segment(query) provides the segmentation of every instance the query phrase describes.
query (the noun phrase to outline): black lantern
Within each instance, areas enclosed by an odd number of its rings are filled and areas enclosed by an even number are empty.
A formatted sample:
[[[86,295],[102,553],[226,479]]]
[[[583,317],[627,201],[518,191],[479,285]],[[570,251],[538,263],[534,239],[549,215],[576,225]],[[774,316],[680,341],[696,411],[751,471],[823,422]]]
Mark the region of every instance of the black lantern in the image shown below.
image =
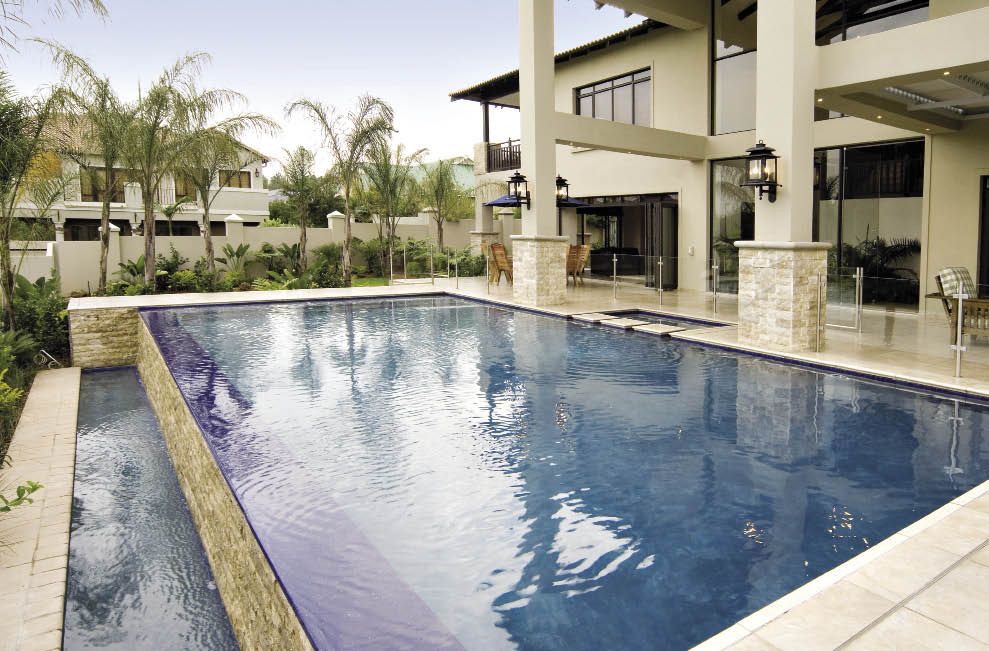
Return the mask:
[[[759,189],[758,199],[762,198],[764,193],[768,194],[769,202],[774,202],[776,198],[777,188],[781,187],[777,181],[777,162],[779,157],[773,154],[774,148],[767,146],[761,139],[755,146],[747,149],[746,164],[746,179],[740,185]]]
[[[556,192],[557,202],[569,199],[569,185],[566,179],[563,178],[558,174],[555,181],[556,185]]]
[[[524,201],[527,208],[531,208],[530,201],[530,197],[527,185],[527,178],[518,171],[517,171],[508,179],[509,195],[515,198],[520,207]]]

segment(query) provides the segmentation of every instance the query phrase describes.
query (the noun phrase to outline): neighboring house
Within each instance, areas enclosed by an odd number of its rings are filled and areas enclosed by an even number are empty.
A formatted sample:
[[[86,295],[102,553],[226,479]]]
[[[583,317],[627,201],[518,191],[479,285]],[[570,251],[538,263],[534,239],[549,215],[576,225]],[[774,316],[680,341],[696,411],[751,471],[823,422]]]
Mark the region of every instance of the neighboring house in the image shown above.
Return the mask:
[[[538,39],[554,30],[548,19],[523,33],[522,64],[535,83],[520,92],[519,70],[452,92],[450,98],[482,104],[482,142],[474,146],[477,183],[504,182],[516,169],[528,176],[530,187],[543,181],[526,162],[526,137],[555,141],[555,173],[569,180],[569,196],[587,201],[587,208],[563,209],[561,222],[523,210],[523,220],[533,219],[528,235],[566,235],[571,242],[616,248],[643,256],[639,272],[648,286],[655,286],[658,257],[665,259],[664,286],[710,291],[716,263],[721,291],[739,292],[739,241],[830,242],[830,270],[864,264],[866,276],[879,275],[864,300],[923,310],[923,295],[936,290],[933,277],[943,266],[967,266],[989,291],[989,40],[989,2],[978,0],[817,0],[815,15],[811,0],[773,0],[617,0],[604,3],[649,17],[639,25],[558,54],[552,64],[543,64]],[[745,151],[762,138],[780,154],[780,201],[759,201],[751,187],[740,187],[746,172]],[[540,108],[522,116],[522,141],[490,143],[487,114],[489,106]],[[883,266],[867,252],[877,237],[884,241],[918,240],[921,250]],[[492,209],[481,204],[504,191],[478,192],[474,243],[499,238]],[[757,43],[757,21],[768,20],[762,34],[769,42]],[[529,8],[538,24],[545,11]]]
[[[55,226],[56,240],[75,241],[98,240],[102,206],[102,192],[92,182],[94,172],[105,178],[105,172],[97,156],[92,155],[90,168],[84,174],[80,162],[63,156],[62,172],[73,177],[65,193],[65,199],[53,205],[52,218]],[[225,235],[224,219],[234,213],[242,217],[246,226],[256,226],[268,217],[268,191],[262,187],[262,169],[269,160],[266,156],[245,145],[240,145],[242,168],[229,176],[224,187],[212,202],[210,210],[211,231],[213,235]],[[180,177],[166,176],[156,198],[156,206],[166,206],[186,195],[193,200],[183,205],[174,216],[172,229],[174,235],[199,235],[203,212],[198,194],[194,188]],[[144,214],[139,185],[125,180],[111,199],[111,223],[120,228],[120,234],[125,236],[143,232]],[[156,234],[168,235],[167,221],[156,208]],[[126,175],[128,170],[116,167],[111,174]],[[25,216],[33,216],[30,211],[25,210]]]

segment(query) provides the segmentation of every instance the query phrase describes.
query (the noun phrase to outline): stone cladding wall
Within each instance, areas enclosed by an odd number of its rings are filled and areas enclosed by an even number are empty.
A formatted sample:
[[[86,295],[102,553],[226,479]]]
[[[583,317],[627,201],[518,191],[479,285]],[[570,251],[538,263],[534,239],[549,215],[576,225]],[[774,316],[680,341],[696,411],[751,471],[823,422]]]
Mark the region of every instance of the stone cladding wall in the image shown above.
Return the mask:
[[[85,310],[72,310],[69,315],[70,340],[73,366],[85,368],[96,368],[132,365],[136,363],[137,355],[137,328],[139,319],[137,307],[127,308],[108,308]]]
[[[786,352],[807,352],[816,350],[818,331],[818,278],[820,273],[826,284],[827,272],[827,248],[777,245],[768,244],[760,246],[755,243],[745,243],[739,246],[738,340],[739,344]],[[822,302],[820,315],[821,323],[826,323],[826,301]],[[823,347],[824,334],[822,330],[821,339]]]
[[[568,244],[567,237],[513,236],[513,298],[522,304],[535,306],[558,305],[566,301],[566,259]]]

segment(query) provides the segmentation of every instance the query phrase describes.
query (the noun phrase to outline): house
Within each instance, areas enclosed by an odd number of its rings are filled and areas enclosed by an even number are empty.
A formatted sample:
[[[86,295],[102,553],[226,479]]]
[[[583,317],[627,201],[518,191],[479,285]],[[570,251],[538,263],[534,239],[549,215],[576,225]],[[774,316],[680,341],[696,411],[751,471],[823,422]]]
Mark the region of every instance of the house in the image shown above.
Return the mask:
[[[96,241],[98,237],[102,207],[102,189],[106,175],[98,155],[83,155],[81,160],[76,157],[62,156],[62,173],[70,178],[62,200],[56,202],[49,211],[54,224],[56,241]],[[262,170],[269,158],[249,147],[240,143],[240,159],[243,165],[239,170],[227,170],[216,180],[224,185],[210,207],[211,234],[225,235],[225,218],[233,214],[241,215],[246,226],[256,226],[268,217],[268,191],[262,187]],[[164,180],[156,198],[156,235],[168,235],[168,223],[159,209],[187,196],[191,200],[181,206],[173,218],[172,231],[174,235],[199,235],[203,212],[200,197],[194,187],[179,176],[169,175]],[[128,180],[126,168],[120,167],[113,170],[111,178],[116,180],[111,201],[110,221],[124,236],[142,233],[144,215],[139,184]],[[29,218],[37,215],[26,203],[20,215]]]
[[[605,3],[645,17],[637,26],[553,56],[553,3],[536,0],[520,0],[520,69],[451,93],[451,98],[481,104],[481,142],[474,147],[478,185],[504,180],[517,169],[527,178],[528,200],[522,195],[522,233],[513,237],[516,299],[537,304],[565,301],[562,267],[567,243],[587,242],[601,251],[623,250],[643,256],[638,269],[644,283],[655,286],[659,259],[664,260],[662,284],[668,288],[739,293],[740,340],[794,350],[808,348],[815,334],[809,313],[817,304],[817,276],[861,266],[867,280],[865,302],[899,310],[941,309],[923,296],[936,290],[933,276],[946,266],[967,266],[989,292],[989,40],[989,3],[984,0],[709,0],[613,0]],[[520,108],[521,141],[490,143],[487,117],[490,106]],[[761,189],[745,184],[751,164],[746,152],[760,141],[773,148],[775,171]],[[478,192],[474,244],[499,238],[486,193]],[[570,196],[587,202],[587,207],[556,209],[553,180],[558,175],[568,180]]]

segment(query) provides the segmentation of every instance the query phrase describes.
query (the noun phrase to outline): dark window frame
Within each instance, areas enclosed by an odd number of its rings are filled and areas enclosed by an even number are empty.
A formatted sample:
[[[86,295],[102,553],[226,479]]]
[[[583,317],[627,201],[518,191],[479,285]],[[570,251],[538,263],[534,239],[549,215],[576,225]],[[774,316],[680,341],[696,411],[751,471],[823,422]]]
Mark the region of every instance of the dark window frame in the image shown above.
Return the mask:
[[[219,173],[219,180],[223,181],[222,188],[252,189],[251,170],[221,170]],[[239,185],[232,184],[235,179],[239,179]],[[243,178],[247,178],[247,185],[243,185]]]
[[[574,114],[597,119],[605,119],[609,121],[648,127],[652,127],[652,70],[650,66],[603,79],[575,88],[573,92],[574,102]],[[615,89],[627,87],[632,88],[631,99],[631,111],[632,121],[628,123],[615,121],[615,108],[614,93]],[[648,83],[650,87],[649,100],[649,124],[640,124],[635,121],[636,116],[635,97],[635,85]],[[597,117],[596,113],[597,97],[606,93],[610,94],[611,118]],[[589,116],[580,112],[581,99],[588,97],[592,98],[591,107],[592,112]],[[617,85],[613,82],[626,77],[631,77],[629,81]],[[595,86],[608,83],[608,88],[594,90]],[[636,79],[635,74],[648,73],[647,77]]]

